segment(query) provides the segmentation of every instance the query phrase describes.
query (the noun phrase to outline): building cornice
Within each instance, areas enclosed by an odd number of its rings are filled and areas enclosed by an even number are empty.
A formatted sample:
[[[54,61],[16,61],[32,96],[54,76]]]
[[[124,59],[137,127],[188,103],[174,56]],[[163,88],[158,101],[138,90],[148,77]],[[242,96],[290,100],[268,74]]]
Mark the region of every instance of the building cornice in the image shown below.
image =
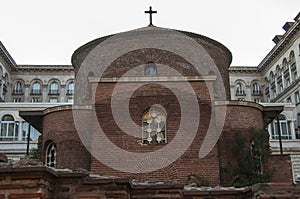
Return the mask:
[[[15,70],[20,71],[45,71],[60,71],[62,70],[73,71],[74,69],[72,65],[17,65],[15,68]]]
[[[13,70],[14,70],[16,66],[16,63],[5,47],[0,40],[0,55],[5,61],[12,71]]]
[[[262,71],[273,62],[275,58],[279,55],[299,31],[300,27],[300,20],[299,20],[295,22],[292,27],[288,29],[282,37],[282,39],[280,40],[260,63],[258,66],[258,70],[261,71]]]
[[[130,76],[126,77],[115,77],[107,78],[89,77],[89,82],[93,83],[97,83],[101,82],[105,83],[118,82],[170,82],[187,81],[191,82],[196,81],[215,81],[217,78],[217,76],[131,76],[133,77]]]
[[[229,68],[229,72],[232,73],[261,73],[258,71],[258,67],[252,66],[230,66]]]

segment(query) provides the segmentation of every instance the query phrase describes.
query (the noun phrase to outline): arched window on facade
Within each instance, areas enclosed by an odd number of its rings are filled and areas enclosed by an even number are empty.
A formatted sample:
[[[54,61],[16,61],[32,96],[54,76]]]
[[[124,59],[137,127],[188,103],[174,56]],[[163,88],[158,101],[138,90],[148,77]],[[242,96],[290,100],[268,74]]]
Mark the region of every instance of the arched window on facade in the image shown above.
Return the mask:
[[[59,94],[59,84],[57,82],[53,82],[50,84],[49,93],[50,94]]]
[[[8,115],[4,115],[1,119],[0,139],[0,141],[11,141],[18,140],[18,137],[19,123],[14,120],[13,116],[6,114]]]
[[[52,142],[48,144],[46,152],[46,166],[51,167],[56,167],[56,147],[54,143]]]
[[[296,65],[296,61],[294,51],[291,51],[290,55],[289,56],[291,68],[291,70],[293,81],[295,81],[298,77]]]
[[[292,139],[292,134],[290,125],[290,121],[288,121],[284,115],[280,115],[279,118],[279,120],[281,136],[282,139]],[[278,119],[274,119],[272,123],[270,125],[271,135],[271,139],[279,139],[278,129],[277,120]]]
[[[70,82],[67,87],[67,94],[71,95],[74,94],[74,82]]]
[[[142,120],[142,143],[146,144],[161,143],[165,143],[167,142],[166,135],[166,114],[162,111],[158,109],[150,109],[144,113]]]
[[[276,69],[277,79],[278,93],[281,93],[283,90],[283,86],[282,77],[283,73],[282,72],[282,67],[281,69],[279,65],[277,65]]]
[[[153,76],[157,75],[157,67],[155,63],[151,62],[150,62],[146,64],[144,70],[145,77],[146,76]]]
[[[16,94],[23,94],[23,85],[21,81],[17,81],[14,85],[14,88],[13,93]]]
[[[261,93],[260,87],[259,83],[256,82],[252,84],[252,94],[256,95],[260,95]]]
[[[239,83],[236,84],[236,95],[244,95],[245,93],[243,84],[239,82]]]
[[[41,84],[38,82],[34,82],[32,86],[32,94],[41,94]]]
[[[288,62],[286,58],[284,58],[282,63],[284,72],[284,84],[286,89],[288,86],[290,86],[291,82],[289,68]]]

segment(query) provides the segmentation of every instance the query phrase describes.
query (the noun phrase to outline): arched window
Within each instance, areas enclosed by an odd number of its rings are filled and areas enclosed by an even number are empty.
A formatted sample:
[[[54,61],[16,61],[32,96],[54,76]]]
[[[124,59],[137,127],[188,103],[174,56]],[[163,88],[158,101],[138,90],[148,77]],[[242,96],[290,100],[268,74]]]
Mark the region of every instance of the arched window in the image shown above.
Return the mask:
[[[23,86],[21,81],[17,81],[14,85],[14,89],[13,93],[16,94],[23,94]]]
[[[252,84],[252,94],[256,95],[260,95],[261,94],[260,85],[256,82]]]
[[[157,68],[155,63],[151,62],[150,62],[145,65],[144,74],[147,76],[153,76],[157,75]]]
[[[51,167],[56,167],[56,147],[54,143],[52,142],[48,145],[46,153],[46,166]]]
[[[284,115],[280,115],[279,118],[279,120],[281,136],[282,139],[290,139],[292,138],[290,125],[290,121],[287,121],[286,117]],[[271,126],[271,138],[274,139],[279,139],[278,130],[277,119],[273,119],[275,120],[270,124]]]
[[[14,121],[14,118],[10,115],[4,115],[1,120],[0,139],[2,141],[6,141],[17,140],[18,138],[18,131],[19,123]]]
[[[291,65],[295,64],[296,63],[294,51],[291,51],[289,56]]]
[[[71,95],[74,94],[74,82],[70,82],[67,87],[67,94]]]
[[[167,142],[166,135],[166,116],[161,110],[157,109],[150,109],[144,113],[142,120],[142,142],[146,144],[159,143],[165,143]]]
[[[0,63],[0,79],[3,75],[3,67]]]
[[[291,51],[289,58],[290,57],[291,70],[293,81],[294,81],[298,78],[296,64],[295,56],[294,51]]]
[[[236,86],[236,95],[244,95],[245,93],[243,86],[243,84],[241,83],[237,83]]]
[[[41,94],[41,84],[38,82],[34,82],[32,86],[32,94]]]
[[[59,94],[59,86],[57,82],[52,82],[50,85],[49,94]]]

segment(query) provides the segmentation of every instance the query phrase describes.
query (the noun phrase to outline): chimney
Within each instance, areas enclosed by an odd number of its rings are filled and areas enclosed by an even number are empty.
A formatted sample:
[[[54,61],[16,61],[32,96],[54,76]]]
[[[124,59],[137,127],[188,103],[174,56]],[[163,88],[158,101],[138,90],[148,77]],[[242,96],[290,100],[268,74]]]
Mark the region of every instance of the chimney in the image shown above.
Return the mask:
[[[293,26],[294,22],[286,22],[282,28],[286,31],[287,31]]]
[[[279,44],[278,43],[282,38],[284,36],[280,35],[276,35],[272,40],[275,44]]]

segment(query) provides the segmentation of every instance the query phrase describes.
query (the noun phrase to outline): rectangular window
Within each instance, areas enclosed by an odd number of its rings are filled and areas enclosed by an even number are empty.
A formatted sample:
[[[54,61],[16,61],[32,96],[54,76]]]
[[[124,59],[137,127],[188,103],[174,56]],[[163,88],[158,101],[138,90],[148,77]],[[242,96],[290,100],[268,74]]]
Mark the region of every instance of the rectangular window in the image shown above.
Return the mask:
[[[287,103],[292,103],[291,97],[288,97],[287,99]]]
[[[31,102],[38,103],[36,102],[40,102],[40,98],[34,97],[31,99]]]
[[[67,101],[69,103],[73,103],[73,98],[68,98]]]
[[[50,98],[49,101],[51,103],[58,103],[58,99],[56,98]]]

